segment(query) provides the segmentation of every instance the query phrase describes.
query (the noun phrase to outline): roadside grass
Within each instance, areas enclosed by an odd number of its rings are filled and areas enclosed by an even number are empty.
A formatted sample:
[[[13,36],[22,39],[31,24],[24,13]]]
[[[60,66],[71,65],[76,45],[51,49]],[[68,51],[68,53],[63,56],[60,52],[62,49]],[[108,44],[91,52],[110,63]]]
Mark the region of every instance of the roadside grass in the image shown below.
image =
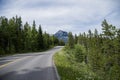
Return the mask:
[[[60,79],[63,80],[97,80],[99,79],[95,78],[96,75],[88,68],[88,64],[87,66],[84,62],[80,63],[76,61],[74,56],[73,53],[75,51],[71,50],[68,50],[64,48],[65,49],[63,49],[55,54],[54,57],[55,64],[57,68],[59,75],[60,75]]]

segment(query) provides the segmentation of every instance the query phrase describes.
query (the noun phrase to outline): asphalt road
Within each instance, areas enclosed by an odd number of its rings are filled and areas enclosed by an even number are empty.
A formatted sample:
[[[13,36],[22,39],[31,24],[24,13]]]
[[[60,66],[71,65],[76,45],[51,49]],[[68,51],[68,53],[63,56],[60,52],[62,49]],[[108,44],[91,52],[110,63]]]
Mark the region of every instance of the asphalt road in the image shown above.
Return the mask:
[[[53,49],[43,52],[31,53],[23,54],[19,54],[11,56],[4,57],[0,58],[0,80],[58,80],[58,78],[56,72],[56,71],[52,57],[54,54],[55,53],[61,49],[63,47],[59,46],[56,46],[58,47],[54,47]]]

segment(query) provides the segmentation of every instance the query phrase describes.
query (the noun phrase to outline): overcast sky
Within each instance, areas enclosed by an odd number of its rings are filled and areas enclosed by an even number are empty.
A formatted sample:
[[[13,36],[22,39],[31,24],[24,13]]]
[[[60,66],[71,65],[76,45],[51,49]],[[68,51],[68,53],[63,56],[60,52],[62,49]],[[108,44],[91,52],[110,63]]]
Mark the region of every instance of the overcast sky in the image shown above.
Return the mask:
[[[24,24],[27,20],[31,25],[32,23],[32,21],[35,20],[37,25],[37,27],[40,23],[42,25],[43,31],[45,31],[51,34],[52,34],[59,30],[70,31],[77,34],[81,32],[86,32],[90,29],[93,30],[96,28],[97,28],[99,32],[101,29],[101,22],[105,19],[107,19],[108,22],[118,27],[119,29],[120,25],[120,0],[0,0],[0,16],[5,16],[8,18],[10,18],[16,15],[21,16]]]

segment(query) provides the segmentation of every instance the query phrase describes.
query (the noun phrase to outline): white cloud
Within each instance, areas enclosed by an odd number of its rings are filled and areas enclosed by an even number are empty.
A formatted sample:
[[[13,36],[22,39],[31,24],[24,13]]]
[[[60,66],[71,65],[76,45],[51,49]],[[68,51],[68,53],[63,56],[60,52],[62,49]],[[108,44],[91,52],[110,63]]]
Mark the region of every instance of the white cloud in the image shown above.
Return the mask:
[[[116,9],[120,9],[119,8],[118,4],[119,0],[82,0],[71,0],[67,1],[63,0],[8,0],[1,11],[2,11],[0,14],[1,16],[5,16],[9,18],[15,16],[15,15],[22,16],[23,22],[28,21],[31,25],[33,20],[36,20],[37,25],[42,24],[44,30],[51,33],[56,33],[54,32],[60,29],[68,31],[72,31],[73,33],[77,33],[85,31],[86,33],[89,29],[93,29],[96,28],[100,30],[101,22],[104,18],[107,18],[109,22],[113,23],[115,25],[120,25],[118,21],[120,20],[120,18],[116,17],[117,16],[118,16],[120,12]],[[116,11],[116,12],[113,11],[117,10]]]

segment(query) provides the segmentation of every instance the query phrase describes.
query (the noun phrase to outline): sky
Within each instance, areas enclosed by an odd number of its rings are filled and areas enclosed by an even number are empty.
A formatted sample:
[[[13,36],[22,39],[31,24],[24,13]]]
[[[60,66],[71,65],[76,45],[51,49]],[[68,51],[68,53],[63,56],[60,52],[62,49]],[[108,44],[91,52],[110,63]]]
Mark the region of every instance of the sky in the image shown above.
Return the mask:
[[[69,32],[73,32],[73,34],[77,34],[85,32],[88,32],[90,28],[93,32],[95,28],[98,29],[99,32],[101,32],[101,24],[104,19],[106,19],[108,22],[109,23],[117,27],[118,28],[120,28],[120,0],[0,0],[0,16],[6,16],[4,17],[10,18],[17,15],[22,17],[23,24],[27,21],[28,23],[32,25],[33,20],[35,20],[37,25],[37,26],[41,24],[43,31],[45,31],[51,34],[53,34],[57,32],[59,30],[63,30]]]

